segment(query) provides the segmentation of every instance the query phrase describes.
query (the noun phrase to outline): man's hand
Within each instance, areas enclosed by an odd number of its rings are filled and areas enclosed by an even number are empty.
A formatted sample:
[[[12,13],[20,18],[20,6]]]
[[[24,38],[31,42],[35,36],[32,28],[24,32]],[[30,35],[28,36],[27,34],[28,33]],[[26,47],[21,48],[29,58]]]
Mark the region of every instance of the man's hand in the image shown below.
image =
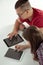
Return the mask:
[[[13,36],[18,34],[17,33],[16,31],[14,32],[12,32],[8,34],[8,36],[11,40]]]

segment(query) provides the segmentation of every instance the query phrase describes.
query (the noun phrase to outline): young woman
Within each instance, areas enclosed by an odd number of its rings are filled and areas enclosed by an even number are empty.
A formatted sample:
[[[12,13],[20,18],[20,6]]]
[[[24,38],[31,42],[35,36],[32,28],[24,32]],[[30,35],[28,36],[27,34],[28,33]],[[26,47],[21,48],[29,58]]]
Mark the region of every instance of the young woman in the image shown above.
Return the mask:
[[[32,54],[34,54],[34,60],[38,60],[40,65],[43,65],[43,35],[38,28],[34,26],[32,26],[28,27],[28,28],[24,30],[23,35],[23,36],[26,40],[30,42],[31,50]]]

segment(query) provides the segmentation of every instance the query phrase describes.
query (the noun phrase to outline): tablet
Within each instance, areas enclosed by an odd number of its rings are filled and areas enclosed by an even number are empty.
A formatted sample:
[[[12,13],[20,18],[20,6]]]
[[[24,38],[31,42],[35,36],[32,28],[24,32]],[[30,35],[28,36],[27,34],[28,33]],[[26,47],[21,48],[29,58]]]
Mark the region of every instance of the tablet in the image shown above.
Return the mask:
[[[20,35],[18,33],[16,37],[14,35],[13,38],[11,40],[8,38],[4,39],[5,44],[9,47],[10,47],[16,44],[20,43],[24,41]]]
[[[13,59],[20,60],[20,59],[22,55],[23,51],[19,51],[19,52],[16,50],[9,48],[6,54],[5,53],[5,57],[12,58]]]

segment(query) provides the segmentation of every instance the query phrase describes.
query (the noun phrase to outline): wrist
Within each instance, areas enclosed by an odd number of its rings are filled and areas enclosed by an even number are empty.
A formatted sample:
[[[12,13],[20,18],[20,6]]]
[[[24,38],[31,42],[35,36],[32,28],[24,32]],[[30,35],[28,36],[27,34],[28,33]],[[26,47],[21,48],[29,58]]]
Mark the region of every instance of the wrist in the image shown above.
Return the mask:
[[[28,45],[24,45],[24,47],[25,49],[31,47]]]
[[[26,48],[30,48],[31,47],[29,43],[28,45],[27,43]]]

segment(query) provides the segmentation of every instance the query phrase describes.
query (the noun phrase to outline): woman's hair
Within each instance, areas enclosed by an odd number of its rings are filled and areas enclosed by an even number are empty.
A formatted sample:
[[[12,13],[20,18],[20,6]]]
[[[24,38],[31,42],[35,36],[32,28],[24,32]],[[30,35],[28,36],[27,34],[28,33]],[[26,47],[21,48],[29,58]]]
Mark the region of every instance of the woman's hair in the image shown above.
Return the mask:
[[[36,28],[38,27],[32,26],[28,27],[28,28],[24,30],[23,35],[24,38],[28,41],[30,41],[31,47],[31,51],[34,55],[35,54],[40,45],[43,40],[43,34]]]

